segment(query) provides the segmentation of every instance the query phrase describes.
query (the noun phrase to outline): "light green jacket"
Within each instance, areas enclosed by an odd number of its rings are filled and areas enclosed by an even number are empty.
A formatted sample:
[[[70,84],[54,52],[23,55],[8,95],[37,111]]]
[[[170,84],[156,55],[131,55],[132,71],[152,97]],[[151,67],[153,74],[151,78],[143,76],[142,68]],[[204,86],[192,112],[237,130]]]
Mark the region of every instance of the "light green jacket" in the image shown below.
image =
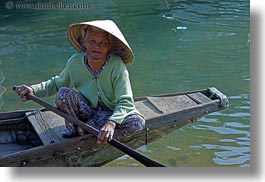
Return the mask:
[[[109,61],[105,66],[101,73],[97,77],[97,78],[92,75],[84,63],[84,59],[85,53],[76,53],[68,60],[66,66],[62,72],[58,76],[53,77],[49,80],[35,85],[30,85],[34,90],[36,96],[43,97],[47,97],[56,94],[59,88],[64,87],[74,88],[75,89],[88,99],[92,107],[96,108],[98,103],[98,96],[100,95],[104,103],[109,109],[113,110],[113,115],[108,119],[120,124],[121,124],[125,117],[132,114],[138,114],[143,117],[136,109],[134,104],[133,95],[130,83],[128,70],[123,62],[115,57],[111,57]]]

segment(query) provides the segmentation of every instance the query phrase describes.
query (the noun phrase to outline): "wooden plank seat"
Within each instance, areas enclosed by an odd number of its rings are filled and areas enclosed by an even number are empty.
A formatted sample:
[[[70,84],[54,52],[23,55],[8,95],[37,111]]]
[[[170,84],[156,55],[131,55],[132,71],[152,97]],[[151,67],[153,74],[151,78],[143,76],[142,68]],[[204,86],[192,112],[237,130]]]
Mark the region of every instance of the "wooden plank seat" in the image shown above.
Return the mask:
[[[146,97],[149,102],[162,114],[169,113],[193,107],[197,105],[197,103],[195,102],[187,96],[185,95],[177,95],[179,96],[167,97]]]
[[[29,122],[31,123],[36,132],[40,138],[44,145],[48,145],[52,143],[56,143],[61,142],[67,140],[61,136],[61,134],[64,130],[65,129],[65,125],[64,118],[61,117],[54,113],[50,111],[40,112],[42,111],[34,111],[34,115],[32,112],[27,113]]]

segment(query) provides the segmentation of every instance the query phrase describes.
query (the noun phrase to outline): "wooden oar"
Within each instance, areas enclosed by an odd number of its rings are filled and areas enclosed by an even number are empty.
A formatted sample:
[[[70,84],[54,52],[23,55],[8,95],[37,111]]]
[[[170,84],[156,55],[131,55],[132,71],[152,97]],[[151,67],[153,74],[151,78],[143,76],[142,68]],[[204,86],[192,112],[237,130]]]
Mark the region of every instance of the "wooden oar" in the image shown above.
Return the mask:
[[[26,97],[31,100],[34,101],[39,104],[51,111],[53,111],[53,112],[77,125],[90,133],[96,137],[97,137],[98,133],[98,130],[73,117],[65,113],[53,106],[48,103],[44,100],[36,96],[31,94],[27,94]],[[108,141],[108,143],[120,150],[126,154],[130,156],[139,162],[148,167],[166,167],[166,166],[151,159],[135,151],[129,147],[125,145],[114,139],[110,140],[112,141]],[[12,89],[15,90],[16,86]]]

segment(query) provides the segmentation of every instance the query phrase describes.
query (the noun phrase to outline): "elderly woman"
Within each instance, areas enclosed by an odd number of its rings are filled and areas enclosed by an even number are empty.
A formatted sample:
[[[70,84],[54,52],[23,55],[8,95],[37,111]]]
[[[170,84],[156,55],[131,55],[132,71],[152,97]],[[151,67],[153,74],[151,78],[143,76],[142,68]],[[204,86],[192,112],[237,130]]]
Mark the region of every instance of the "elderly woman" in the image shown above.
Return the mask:
[[[129,78],[129,74],[126,65],[133,63],[134,59],[133,52],[119,29],[113,21],[109,20],[101,20],[97,21],[85,22],[71,25],[67,32],[68,39],[72,46],[80,52],[75,54],[68,60],[65,68],[60,74],[51,78],[50,80],[29,86],[21,85],[16,88],[17,93],[21,96],[22,100],[26,100],[25,95],[29,93],[34,94],[40,97],[50,96],[57,93],[56,104],[59,109],[99,130],[97,143],[100,144],[111,140],[113,137],[119,139],[123,137],[131,135],[144,128],[145,122],[144,118],[135,107]],[[68,138],[84,134],[84,131],[69,121],[65,121],[66,130],[62,134],[62,136]]]

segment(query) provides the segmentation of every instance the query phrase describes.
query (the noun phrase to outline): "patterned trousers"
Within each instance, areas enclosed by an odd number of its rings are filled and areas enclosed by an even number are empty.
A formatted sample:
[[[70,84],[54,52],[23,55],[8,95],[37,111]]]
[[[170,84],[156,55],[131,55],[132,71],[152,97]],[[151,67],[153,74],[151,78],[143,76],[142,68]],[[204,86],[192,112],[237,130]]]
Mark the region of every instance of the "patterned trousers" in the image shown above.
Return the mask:
[[[73,117],[80,120],[97,129],[100,130],[103,125],[107,122],[109,118],[113,113],[112,109],[111,111],[99,98],[99,102],[97,108],[92,108],[87,100],[79,93],[69,88],[63,87],[59,89],[55,102],[57,107],[61,110]],[[141,130],[145,128],[145,120],[140,116],[136,114],[126,116],[122,123],[116,125],[115,131],[113,137],[116,139],[120,139],[124,137],[132,135]],[[65,125],[67,129],[71,132],[77,132],[77,126],[69,121],[65,120]]]

